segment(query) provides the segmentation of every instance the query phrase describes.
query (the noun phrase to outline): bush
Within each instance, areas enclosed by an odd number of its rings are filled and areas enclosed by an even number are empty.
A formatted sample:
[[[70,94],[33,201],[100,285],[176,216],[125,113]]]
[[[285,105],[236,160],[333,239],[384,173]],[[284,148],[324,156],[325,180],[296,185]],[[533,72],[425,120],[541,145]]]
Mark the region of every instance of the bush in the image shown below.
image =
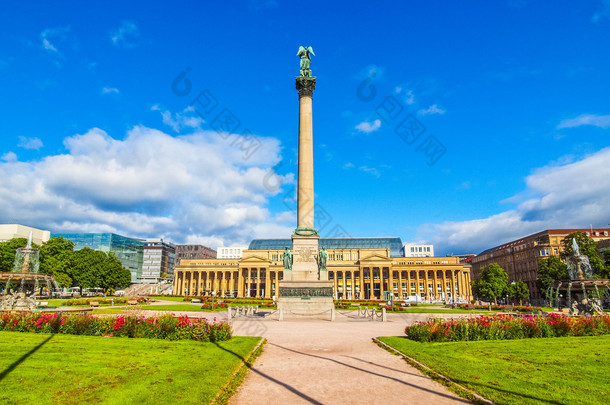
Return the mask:
[[[0,330],[36,333],[55,333],[112,337],[148,338],[174,340],[187,339],[212,342],[228,340],[232,337],[231,327],[225,322],[217,322],[215,317],[211,323],[204,319],[191,319],[187,316],[175,317],[169,314],[157,317],[131,316],[120,315],[122,316],[99,318],[88,314],[2,313],[0,317]]]
[[[604,315],[589,317],[578,317],[572,318],[565,315],[550,314],[546,316],[533,316],[529,315],[517,316],[504,315],[482,316],[474,318],[467,318],[456,320],[448,320],[433,318],[425,322],[416,322],[412,325],[405,328],[405,333],[409,339],[420,342],[472,341],[481,340],[496,340],[530,338],[539,338],[573,336],[591,336],[605,334],[610,334],[610,315]]]

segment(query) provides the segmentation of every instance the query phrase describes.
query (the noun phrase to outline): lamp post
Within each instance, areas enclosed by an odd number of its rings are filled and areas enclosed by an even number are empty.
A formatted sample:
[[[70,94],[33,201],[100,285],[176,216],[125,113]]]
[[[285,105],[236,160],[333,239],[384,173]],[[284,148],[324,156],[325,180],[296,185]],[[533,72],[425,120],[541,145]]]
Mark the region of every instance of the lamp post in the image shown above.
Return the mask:
[[[212,313],[214,310],[214,303],[215,291],[213,291],[211,292],[212,298]]]

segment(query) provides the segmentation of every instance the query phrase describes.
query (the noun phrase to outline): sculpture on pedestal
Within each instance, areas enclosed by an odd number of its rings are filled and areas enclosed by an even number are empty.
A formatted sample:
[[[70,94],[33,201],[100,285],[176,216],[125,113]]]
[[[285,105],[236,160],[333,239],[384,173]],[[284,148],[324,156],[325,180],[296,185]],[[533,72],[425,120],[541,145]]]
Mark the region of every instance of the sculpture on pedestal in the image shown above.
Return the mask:
[[[282,257],[283,261],[284,269],[287,270],[291,270],[292,268],[293,260],[293,256],[291,250],[287,247],[286,246]]]
[[[300,56],[301,60],[300,67],[300,77],[312,77],[310,68],[309,70],[311,59],[311,55],[315,55],[311,46],[307,47],[300,46],[298,51],[297,56]]]
[[[328,255],[327,251],[325,247],[321,247],[323,248],[319,251],[318,262],[319,266],[319,270],[323,271],[327,270],[327,261]]]

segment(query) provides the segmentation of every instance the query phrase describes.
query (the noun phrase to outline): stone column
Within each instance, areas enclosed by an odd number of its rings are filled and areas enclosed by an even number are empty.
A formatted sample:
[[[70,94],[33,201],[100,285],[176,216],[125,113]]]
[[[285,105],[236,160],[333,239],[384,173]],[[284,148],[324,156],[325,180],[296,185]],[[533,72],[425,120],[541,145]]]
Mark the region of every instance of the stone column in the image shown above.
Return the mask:
[[[244,280],[243,269],[240,269],[238,272],[238,287],[237,296],[241,298],[241,297],[245,297],[244,284]]]
[[[271,298],[271,273],[269,268],[265,269],[266,274],[265,281],[265,298]]]
[[[374,294],[374,267],[369,267],[369,282],[370,286],[369,299],[374,299],[375,295]]]
[[[430,295],[429,278],[429,274],[428,270],[424,270],[425,274],[425,290],[426,300],[430,300]]]
[[[402,280],[402,270],[399,270],[398,273],[398,299],[401,300],[403,299]]]
[[[314,191],[313,168],[313,132],[312,109],[312,98],[316,83],[315,77],[296,77],[296,87],[299,93],[299,133],[298,156],[298,180],[297,227],[314,229]]]

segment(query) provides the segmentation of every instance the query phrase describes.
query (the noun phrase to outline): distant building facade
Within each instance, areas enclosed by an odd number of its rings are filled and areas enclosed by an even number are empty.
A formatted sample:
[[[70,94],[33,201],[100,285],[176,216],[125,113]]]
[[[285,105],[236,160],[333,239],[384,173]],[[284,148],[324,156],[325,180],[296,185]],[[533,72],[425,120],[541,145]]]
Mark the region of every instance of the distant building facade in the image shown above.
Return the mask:
[[[131,238],[112,233],[61,233],[52,235],[55,237],[62,237],[75,243],[74,249],[77,250],[86,247],[108,253],[112,252],[131,273],[131,283],[140,283],[142,280],[142,271],[144,247],[144,242],[140,239]]]
[[[217,250],[217,258],[222,259],[229,259],[242,258],[243,252],[243,251],[249,249],[246,247],[218,247]]]
[[[17,224],[0,224],[0,242],[4,242],[16,238],[28,238],[31,231],[32,233],[32,242],[40,246],[41,245],[49,240],[51,235],[50,231],[35,228]]]
[[[460,264],[458,257],[435,257],[407,258],[402,255],[402,243],[399,238],[321,238],[318,245],[327,249],[329,278],[333,283],[335,299],[388,299],[392,295],[395,299],[413,301],[469,301],[472,296],[470,285],[470,265]],[[285,247],[292,248],[292,241],[288,239],[259,239],[251,242],[241,259],[183,259],[176,266],[173,293],[177,295],[203,295],[210,296],[213,291],[216,296],[271,298],[277,297],[278,281],[283,279],[283,268],[282,255]]]
[[[142,273],[142,283],[157,283],[162,279],[166,278],[173,281],[175,261],[175,245],[169,242],[166,242],[161,239],[147,239],[144,242]]]
[[[581,232],[598,242],[603,240],[610,239],[610,228],[595,228],[591,229],[555,229],[545,230],[504,244],[484,251],[471,259],[473,280],[478,280],[483,267],[496,263],[506,270],[510,282],[520,280],[526,283],[530,291],[530,297],[534,299],[544,298],[542,293],[538,289],[536,285],[540,260],[553,256],[558,256],[564,251],[565,247],[562,242],[564,237],[575,232]]]
[[[403,248],[404,253],[404,257],[434,257],[434,246],[431,244],[405,244]]]
[[[186,245],[175,245],[175,262],[177,266],[181,260],[185,259],[192,260],[196,259],[200,259],[217,258],[217,252],[211,248],[201,245],[191,244]]]

